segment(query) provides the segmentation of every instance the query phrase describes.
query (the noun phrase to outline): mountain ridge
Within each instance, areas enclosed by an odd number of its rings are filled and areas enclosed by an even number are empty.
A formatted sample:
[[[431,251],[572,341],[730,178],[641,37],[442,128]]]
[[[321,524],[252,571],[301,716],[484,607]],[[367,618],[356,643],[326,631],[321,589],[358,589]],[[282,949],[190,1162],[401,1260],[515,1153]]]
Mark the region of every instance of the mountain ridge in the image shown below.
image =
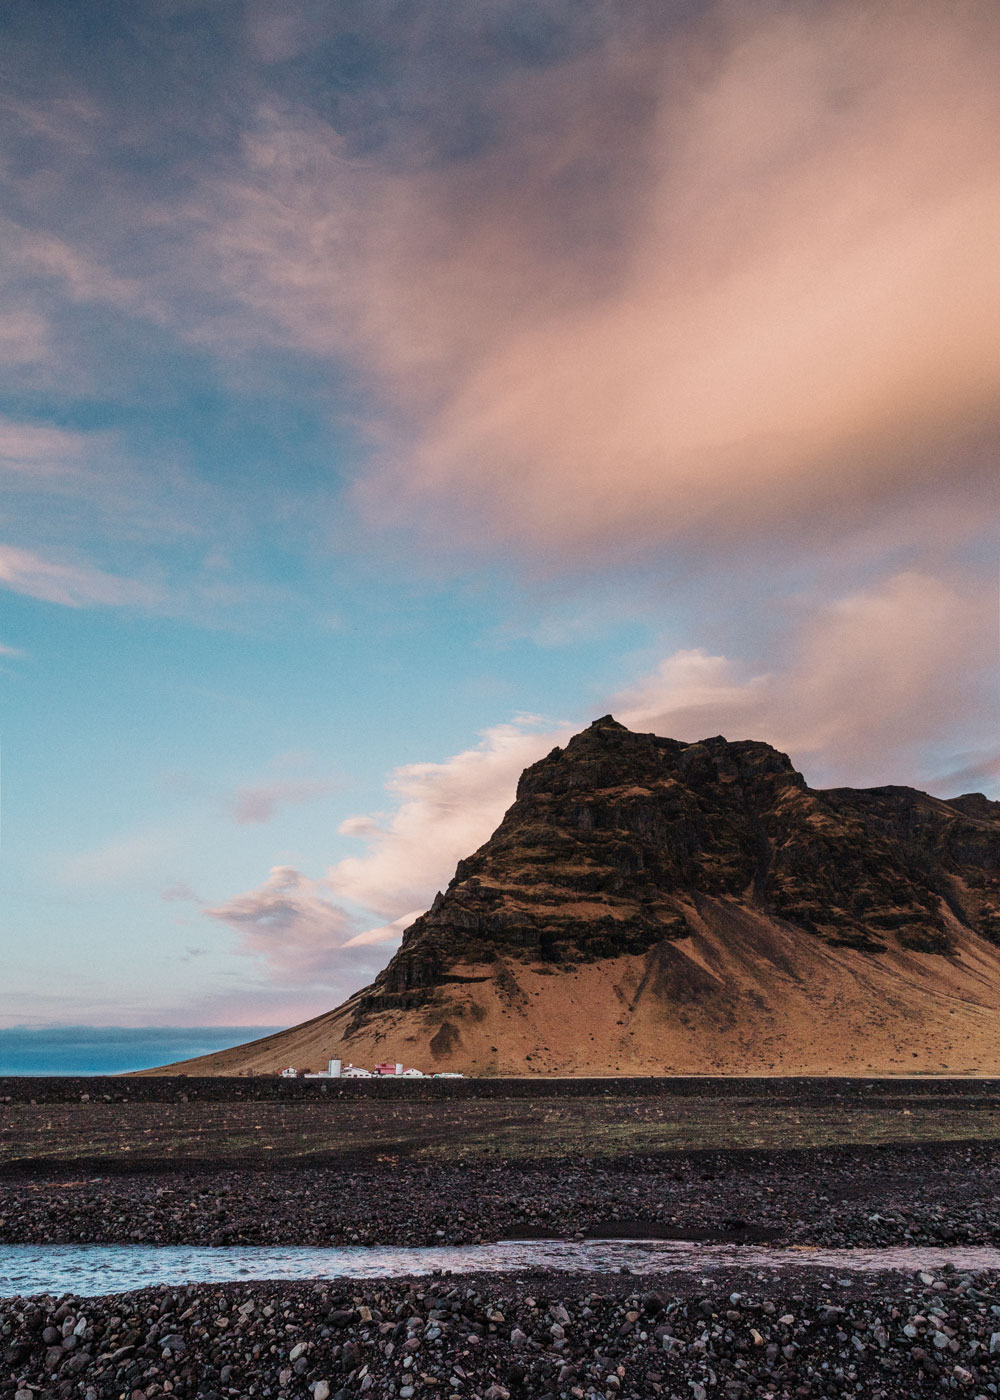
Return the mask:
[[[761,741],[712,738],[691,743],[631,731],[606,715],[523,771],[512,805],[488,842],[458,864],[454,878],[407,931],[398,950],[372,984],[329,1013],[269,1039],[266,1053],[246,1046],[189,1063],[189,1072],[244,1072],[271,1068],[270,1059],[394,1059],[474,1073],[735,1072],[841,1073],[867,1068],[1000,1072],[1000,805],[977,793],[942,800],[908,787],[811,789],[786,755]]]

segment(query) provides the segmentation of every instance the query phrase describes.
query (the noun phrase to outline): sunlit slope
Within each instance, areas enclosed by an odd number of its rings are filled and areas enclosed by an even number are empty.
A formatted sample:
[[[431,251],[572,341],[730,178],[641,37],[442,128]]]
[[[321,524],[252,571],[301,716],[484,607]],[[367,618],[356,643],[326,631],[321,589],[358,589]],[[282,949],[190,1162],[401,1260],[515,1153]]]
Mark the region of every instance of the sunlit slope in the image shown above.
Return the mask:
[[[333,1056],[367,1066],[386,1057],[425,1069],[484,1074],[851,1073],[1000,1073],[1000,806],[975,793],[946,802],[907,788],[813,792],[784,755],[764,744],[710,739],[696,745],[631,733],[608,716],[524,772],[515,803],[490,841],[460,865],[448,889],[407,933],[401,948],[373,984],[330,1013],[255,1043],[169,1067],[191,1074],[269,1073],[289,1064],[317,1069]]]

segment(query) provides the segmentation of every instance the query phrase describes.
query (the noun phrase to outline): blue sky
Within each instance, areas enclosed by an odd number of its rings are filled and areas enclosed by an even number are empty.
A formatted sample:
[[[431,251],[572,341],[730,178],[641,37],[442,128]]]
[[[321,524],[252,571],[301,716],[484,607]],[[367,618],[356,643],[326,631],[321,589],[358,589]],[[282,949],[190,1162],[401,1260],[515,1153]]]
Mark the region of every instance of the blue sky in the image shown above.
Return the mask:
[[[0,1025],[260,1026],[297,1020],[333,1005],[385,963],[404,927],[499,820],[523,766],[600,713],[681,739],[759,737],[786,748],[814,784],[910,782],[943,794],[1000,790],[996,724],[998,616],[996,541],[1000,190],[995,169],[997,14],[984,2],[954,11],[914,0],[883,16],[860,4],[602,4],[246,3],[146,0],[131,7],[16,3],[0,19],[0,684],[3,754]]]

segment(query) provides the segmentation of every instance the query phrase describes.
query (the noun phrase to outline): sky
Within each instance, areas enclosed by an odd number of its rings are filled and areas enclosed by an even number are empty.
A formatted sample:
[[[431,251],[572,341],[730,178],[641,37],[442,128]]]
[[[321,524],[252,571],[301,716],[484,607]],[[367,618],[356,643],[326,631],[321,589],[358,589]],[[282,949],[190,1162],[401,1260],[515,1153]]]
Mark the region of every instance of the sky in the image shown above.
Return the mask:
[[[1000,432],[1000,12],[991,0],[791,0],[748,5],[715,0],[144,0],[10,0],[0,16],[0,684],[2,759],[0,1027],[256,1027],[290,1024],[334,1006],[383,967],[406,927],[501,819],[522,768],[600,715],[688,742],[711,735],[765,740],[788,752],[813,786],[911,784],[943,796],[1000,790],[997,503]]]

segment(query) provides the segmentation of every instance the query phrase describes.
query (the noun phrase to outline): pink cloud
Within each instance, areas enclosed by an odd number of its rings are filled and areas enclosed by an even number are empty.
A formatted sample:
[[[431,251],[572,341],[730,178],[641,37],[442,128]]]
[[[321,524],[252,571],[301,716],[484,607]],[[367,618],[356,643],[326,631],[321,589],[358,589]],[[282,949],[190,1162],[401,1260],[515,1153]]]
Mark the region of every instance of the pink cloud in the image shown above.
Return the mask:
[[[968,535],[981,529],[984,503],[995,500],[996,470],[981,441],[995,439],[1000,370],[1000,181],[993,153],[1000,103],[995,77],[1000,19],[984,0],[957,8],[918,3],[889,11],[844,0],[817,8],[715,6],[700,25],[641,45],[614,42],[541,73],[522,72],[492,90],[500,136],[473,159],[392,170],[352,158],[323,121],[267,108],[245,144],[243,167],[209,193],[198,215],[198,255],[258,335],[354,361],[382,387],[385,421],[374,431],[375,462],[358,487],[372,524],[425,520],[435,537],[594,561],[697,539],[701,550],[723,551],[749,535],[781,533],[791,546],[852,531],[876,512],[946,492]]]
[[[240,788],[233,796],[229,805],[234,820],[239,824],[262,824],[270,821],[280,807],[287,805],[299,805],[318,800],[334,791],[336,784],[328,781],[300,779],[277,779],[260,785]]]
[[[0,224],[11,264],[74,300],[99,300],[163,322],[230,359],[274,343],[340,361],[366,386],[364,431],[373,451],[355,492],[371,526],[425,529],[436,548],[517,549],[549,568],[655,556],[670,544],[718,559],[750,540],[780,538],[786,553],[837,546],[877,518],[921,545],[938,543],[942,509],[958,542],[980,532],[996,503],[995,452],[1000,365],[1000,191],[992,140],[1000,121],[1000,16],[988,0],[946,7],[919,0],[889,9],[840,0],[821,6],[720,4],[681,26],[624,14],[603,26],[604,42],[569,46],[563,63],[497,69],[482,97],[494,121],[493,138],[460,161],[431,159],[415,134],[408,146],[356,156],[330,123],[294,104],[261,103],[231,166],[213,169],[169,217],[170,247],[159,238],[165,211],[150,204],[129,209],[139,235],[120,276],[121,248],[78,248],[55,236]],[[260,6],[248,18],[248,43],[267,59],[310,46],[323,16],[266,16]],[[39,352],[46,327],[29,305],[16,332],[29,357]],[[478,7],[458,6],[473,43]]]
[[[354,947],[399,943],[405,930],[425,911],[422,906],[419,910],[411,911],[397,919],[383,925],[366,930],[354,936],[343,946]]]
[[[695,649],[674,653],[651,675],[611,700],[617,716],[631,727],[692,740],[714,733],[763,739],[790,753],[813,785],[907,783],[931,780],[930,754],[939,747],[959,747],[966,736],[990,732],[997,701],[995,655],[996,599],[969,578],[945,579],[909,570],[808,611],[789,641],[787,662],[759,675],[726,658]]]
[[[633,729],[693,741],[721,732],[731,739],[760,738],[789,753],[813,786],[925,783],[943,795],[954,795],[953,784],[940,777],[939,752],[962,751],[970,736],[991,734],[997,706],[995,658],[996,599],[965,577],[950,579],[904,571],[834,600],[804,608],[783,642],[784,662],[767,670],[695,647],[673,652],[649,675],[598,704]],[[399,805],[384,822],[352,817],[341,827],[367,841],[366,854],[338,861],[325,878],[333,893],[391,918],[401,909],[424,908],[453,875],[456,863],[488,838],[513,800],[519,773],[580,727],[511,724],[486,731],[480,744],[441,763],[412,764],[396,771],[386,783]]]
[[[189,902],[203,906],[204,902],[200,897],[185,881],[174,881],[161,890],[160,898],[166,902]]]
[[[458,860],[469,854],[489,836],[512,801],[519,772],[573,732],[569,727],[539,729],[537,721],[524,720],[487,729],[478,747],[465,750],[442,763],[412,763],[394,771],[386,785],[399,804],[384,827],[366,818],[353,818],[349,828],[369,844],[365,855],[342,859],[327,872],[326,880],[334,894],[390,918],[399,918],[400,911],[426,907],[435,892],[449,881]]]
[[[323,980],[344,970],[340,950],[355,933],[355,920],[342,908],[325,897],[323,884],[312,880],[291,867],[279,866],[272,869],[267,880],[258,888],[205,911],[211,917],[227,924],[240,934],[242,952],[263,959],[277,974],[296,980]]]
[[[821,511],[823,533],[851,527],[878,502],[896,503],[938,479],[945,458],[949,494],[967,482],[993,498],[996,473],[976,454],[966,460],[967,439],[994,427],[1000,379],[1000,273],[994,252],[1000,232],[1000,182],[991,152],[1000,99],[977,27],[938,21],[922,6],[861,22],[853,4],[742,28],[676,101],[669,92],[679,73],[668,63],[647,141],[648,183],[613,285],[547,310],[493,318],[494,249],[482,230],[456,230],[449,254],[483,313],[476,353],[438,372],[435,404],[417,448],[389,469],[390,490],[404,511],[414,504],[540,550],[599,551],[697,537],[700,546],[799,523]],[[392,510],[391,499],[369,485],[367,498],[377,511]]]
[[[156,589],[140,581],[106,573],[87,563],[66,564],[47,559],[31,550],[0,544],[0,586],[45,601],[71,607],[81,607],[98,605],[117,606],[135,605],[151,606],[160,602],[160,594]]]

